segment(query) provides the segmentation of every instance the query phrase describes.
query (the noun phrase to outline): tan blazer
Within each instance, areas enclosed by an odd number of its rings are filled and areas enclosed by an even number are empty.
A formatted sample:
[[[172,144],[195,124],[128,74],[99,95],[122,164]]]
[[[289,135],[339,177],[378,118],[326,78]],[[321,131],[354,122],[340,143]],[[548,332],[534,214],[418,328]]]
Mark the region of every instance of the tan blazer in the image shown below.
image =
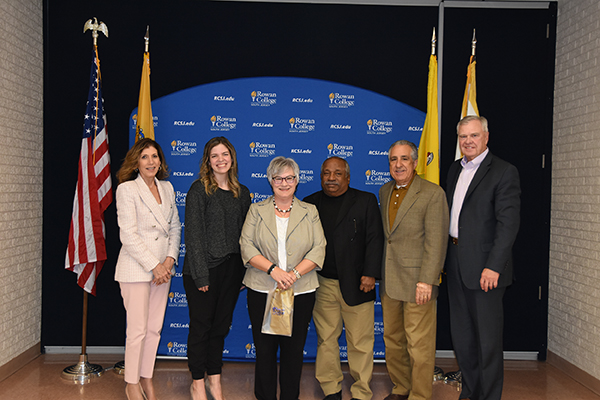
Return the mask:
[[[319,287],[316,271],[322,268],[325,255],[326,242],[318,212],[314,205],[301,201],[294,197],[293,208],[289,217],[286,240],[287,264],[289,271],[304,259],[308,259],[315,263],[317,267],[305,275],[294,284],[294,292],[298,293],[315,289]],[[257,291],[268,291],[274,287],[275,282],[267,273],[250,266],[247,262],[258,254],[262,255],[272,262],[278,265],[278,246],[276,218],[271,196],[262,202],[252,204],[247,215],[241,234],[240,243],[242,259],[247,268],[243,283],[248,287]]]
[[[416,302],[415,295],[417,281],[433,285],[432,300],[437,297],[440,273],[443,267],[448,241],[449,216],[445,193],[441,187],[416,176],[413,181],[399,209],[392,227],[389,226],[389,207],[391,194],[395,184],[394,179],[382,186],[379,192],[380,206],[384,230],[384,246],[382,276],[383,288],[389,297],[398,301]]]
[[[161,263],[170,255],[178,263],[181,234],[181,227],[173,187],[170,182],[155,179],[163,205],[159,205],[148,187],[139,175],[135,180],[124,182],[117,187],[116,200],[118,223],[120,230],[120,238],[122,245],[117,262],[115,274],[115,280],[121,282],[145,282],[152,281],[153,277],[151,270]]]

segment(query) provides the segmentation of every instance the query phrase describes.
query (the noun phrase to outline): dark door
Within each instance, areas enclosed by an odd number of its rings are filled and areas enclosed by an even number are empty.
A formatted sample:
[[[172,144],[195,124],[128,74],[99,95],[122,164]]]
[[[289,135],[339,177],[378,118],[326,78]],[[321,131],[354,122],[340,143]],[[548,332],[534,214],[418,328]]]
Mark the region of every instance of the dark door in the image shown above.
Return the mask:
[[[488,145],[493,153],[515,165],[519,170],[522,190],[521,227],[514,247],[515,281],[505,294],[505,318],[504,351],[539,352],[539,359],[545,359],[547,340],[548,284],[550,222],[550,200],[552,128],[556,11],[556,3],[550,3],[550,9],[488,9],[446,8],[443,47],[442,162],[441,183],[444,187],[448,168],[453,160],[456,143],[456,124],[459,118],[474,27],[477,40],[477,102],[480,114],[489,119],[490,139]],[[438,349],[451,349],[446,288],[442,284],[442,294],[439,300]]]

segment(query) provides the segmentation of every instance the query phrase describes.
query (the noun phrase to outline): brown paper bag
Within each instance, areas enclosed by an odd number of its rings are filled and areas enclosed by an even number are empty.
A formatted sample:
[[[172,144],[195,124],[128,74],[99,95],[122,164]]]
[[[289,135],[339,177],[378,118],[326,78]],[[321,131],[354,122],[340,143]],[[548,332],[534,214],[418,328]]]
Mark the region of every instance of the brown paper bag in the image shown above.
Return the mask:
[[[267,334],[279,335],[291,337],[292,333],[293,313],[294,297],[294,293],[292,288],[285,290],[275,288],[270,290],[267,299],[261,332]]]

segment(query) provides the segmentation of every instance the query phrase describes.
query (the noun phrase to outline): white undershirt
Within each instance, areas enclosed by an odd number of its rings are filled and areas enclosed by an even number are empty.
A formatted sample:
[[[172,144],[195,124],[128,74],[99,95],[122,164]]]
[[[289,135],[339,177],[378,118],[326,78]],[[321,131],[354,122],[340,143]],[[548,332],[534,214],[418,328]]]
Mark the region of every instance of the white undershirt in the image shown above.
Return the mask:
[[[286,241],[286,237],[287,229],[289,218],[285,218],[276,216],[277,229],[278,243],[278,259],[279,263],[278,267],[283,270],[287,272],[287,262]]]
[[[277,227],[278,247],[278,258],[279,263],[278,267],[287,272],[293,268],[293,267],[288,270],[287,265],[286,237],[289,218],[287,218],[276,216]],[[316,289],[311,289],[301,292],[296,292],[294,289],[294,296],[308,293],[316,291]]]

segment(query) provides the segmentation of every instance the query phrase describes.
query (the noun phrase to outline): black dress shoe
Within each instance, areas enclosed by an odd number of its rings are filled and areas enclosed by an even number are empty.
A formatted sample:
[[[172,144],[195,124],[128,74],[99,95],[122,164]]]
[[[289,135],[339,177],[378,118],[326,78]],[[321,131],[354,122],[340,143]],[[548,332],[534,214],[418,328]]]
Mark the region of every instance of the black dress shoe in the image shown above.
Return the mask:
[[[332,394],[326,396],[323,400],[342,400],[342,391],[339,391],[339,392]]]
[[[460,370],[456,371],[449,372],[444,375],[444,379],[445,383],[462,383],[462,374]]]

